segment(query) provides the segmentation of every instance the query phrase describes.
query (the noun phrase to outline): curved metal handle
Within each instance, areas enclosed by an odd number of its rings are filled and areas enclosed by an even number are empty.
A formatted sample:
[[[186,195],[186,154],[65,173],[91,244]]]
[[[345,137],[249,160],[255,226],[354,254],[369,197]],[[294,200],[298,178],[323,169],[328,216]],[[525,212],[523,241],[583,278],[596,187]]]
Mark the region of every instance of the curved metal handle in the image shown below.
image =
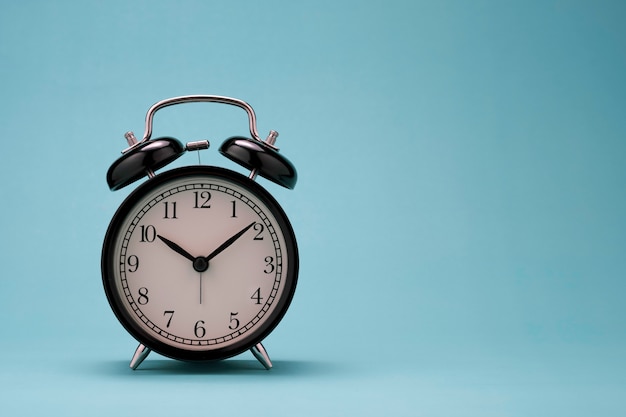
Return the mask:
[[[258,134],[256,124],[256,117],[253,109],[249,104],[241,100],[224,96],[208,95],[190,95],[186,96],[175,97],[163,100],[156,103],[149,109],[146,115],[145,130],[141,143],[149,140],[152,134],[153,117],[158,110],[169,106],[192,102],[213,102],[232,105],[242,108],[246,111],[248,115],[250,132],[253,138],[259,141],[262,141]]]

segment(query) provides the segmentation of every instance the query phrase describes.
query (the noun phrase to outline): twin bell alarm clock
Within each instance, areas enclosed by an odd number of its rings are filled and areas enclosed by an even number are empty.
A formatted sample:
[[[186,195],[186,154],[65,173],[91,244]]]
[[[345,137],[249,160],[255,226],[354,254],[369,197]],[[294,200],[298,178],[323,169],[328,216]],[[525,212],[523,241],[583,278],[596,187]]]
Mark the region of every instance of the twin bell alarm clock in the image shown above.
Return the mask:
[[[267,370],[273,366],[262,342],[283,318],[294,295],[298,273],[298,249],[293,229],[284,211],[272,195],[254,180],[259,175],[287,189],[293,189],[297,180],[297,173],[292,163],[281,154],[275,144],[278,133],[272,130],[264,141],[257,134],[255,111],[244,101],[228,97],[208,95],[194,95],[171,98],[158,102],[147,111],[143,140],[137,140],[131,131],[125,135],[129,146],[107,171],[107,182],[112,191],[145,179],[122,203],[112,218],[104,239],[101,262],[103,285],[109,304],[120,323],[139,343],[130,363],[135,370],[151,351],[179,360],[204,361],[225,359],[249,350]],[[202,165],[186,166],[155,173],[188,151],[208,149],[208,141],[189,142],[185,145],[171,137],[151,138],[154,113],[165,107],[191,102],[211,102],[237,106],[247,112],[251,137],[233,137],[226,139],[219,149],[220,153],[250,171],[248,176],[221,167]]]

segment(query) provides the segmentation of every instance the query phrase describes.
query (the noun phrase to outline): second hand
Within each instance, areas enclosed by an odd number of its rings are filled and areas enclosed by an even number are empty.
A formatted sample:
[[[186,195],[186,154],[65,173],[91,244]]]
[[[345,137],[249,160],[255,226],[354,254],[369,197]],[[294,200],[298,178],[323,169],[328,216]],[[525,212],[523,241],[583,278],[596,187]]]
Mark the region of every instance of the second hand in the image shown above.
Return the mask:
[[[199,276],[200,277],[199,282],[200,289],[199,299],[201,305],[202,303],[202,273],[200,273]]]

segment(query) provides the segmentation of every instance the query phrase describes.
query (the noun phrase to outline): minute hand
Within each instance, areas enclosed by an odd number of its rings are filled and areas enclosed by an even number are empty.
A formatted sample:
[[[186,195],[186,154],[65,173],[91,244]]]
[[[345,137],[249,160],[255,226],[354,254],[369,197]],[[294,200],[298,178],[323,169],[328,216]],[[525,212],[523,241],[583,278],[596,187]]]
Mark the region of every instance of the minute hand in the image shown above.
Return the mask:
[[[209,255],[205,258],[207,262],[214,258],[217,255],[223,251],[231,245],[245,233],[249,229],[257,222],[253,222],[247,226],[239,232],[231,237],[216,249]]]

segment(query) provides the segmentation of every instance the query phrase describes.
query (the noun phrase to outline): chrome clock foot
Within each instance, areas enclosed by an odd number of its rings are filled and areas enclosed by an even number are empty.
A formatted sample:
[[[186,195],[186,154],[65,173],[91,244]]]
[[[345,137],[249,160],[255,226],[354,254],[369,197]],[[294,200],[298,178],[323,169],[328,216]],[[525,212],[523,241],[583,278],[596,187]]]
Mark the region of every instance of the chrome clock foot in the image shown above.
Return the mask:
[[[258,361],[269,371],[272,367],[272,363],[267,352],[263,346],[261,342],[250,348],[250,350]]]
[[[130,369],[134,370],[138,367],[149,354],[151,350],[143,345],[144,344],[139,344],[131,360],[130,365]]]

